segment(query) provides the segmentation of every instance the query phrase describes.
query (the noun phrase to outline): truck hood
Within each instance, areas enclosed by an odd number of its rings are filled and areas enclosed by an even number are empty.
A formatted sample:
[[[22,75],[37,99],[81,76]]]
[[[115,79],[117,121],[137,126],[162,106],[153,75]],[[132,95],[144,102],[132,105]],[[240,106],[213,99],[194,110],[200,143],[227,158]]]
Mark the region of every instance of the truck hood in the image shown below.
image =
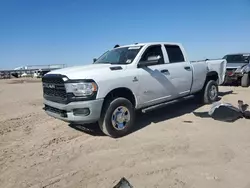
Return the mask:
[[[241,68],[242,67],[248,64],[249,63],[227,63],[227,64],[226,68],[233,69]]]
[[[48,74],[59,74],[67,76],[70,79],[93,79],[93,76],[97,75],[106,74],[111,74],[109,73],[113,71],[109,68],[116,67],[120,67],[124,70],[126,67],[126,65],[122,65],[100,64],[88,64],[90,65],[77,66],[60,69],[49,72]]]

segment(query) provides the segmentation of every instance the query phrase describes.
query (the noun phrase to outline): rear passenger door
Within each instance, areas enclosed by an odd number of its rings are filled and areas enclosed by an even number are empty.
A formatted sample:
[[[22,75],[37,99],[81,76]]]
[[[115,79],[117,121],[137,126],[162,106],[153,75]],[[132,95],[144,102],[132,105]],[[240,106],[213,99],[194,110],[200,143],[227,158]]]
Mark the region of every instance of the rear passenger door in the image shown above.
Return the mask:
[[[166,67],[168,71],[168,75],[165,75],[171,80],[172,86],[173,84],[174,91],[171,91],[177,95],[176,97],[179,97],[187,95],[190,93],[192,82],[192,67],[190,63],[190,62],[185,61],[185,59],[181,49],[178,45],[167,45],[169,44],[165,45],[164,44],[166,56]]]

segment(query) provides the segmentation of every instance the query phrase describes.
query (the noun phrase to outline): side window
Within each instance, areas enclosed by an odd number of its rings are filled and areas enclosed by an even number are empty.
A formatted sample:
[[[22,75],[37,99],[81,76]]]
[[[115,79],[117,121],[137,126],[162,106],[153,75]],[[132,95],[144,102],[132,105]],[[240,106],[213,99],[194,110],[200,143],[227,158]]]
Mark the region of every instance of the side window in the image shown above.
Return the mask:
[[[141,60],[140,60],[141,62],[146,61],[150,59],[150,57],[155,56],[160,56],[159,63],[160,64],[164,64],[164,60],[163,55],[161,48],[161,45],[154,45],[156,46],[152,46],[148,47],[142,56]]]
[[[170,63],[183,62],[185,61],[184,58],[183,54],[179,46],[175,45],[164,45],[168,55],[169,59],[169,61]]]

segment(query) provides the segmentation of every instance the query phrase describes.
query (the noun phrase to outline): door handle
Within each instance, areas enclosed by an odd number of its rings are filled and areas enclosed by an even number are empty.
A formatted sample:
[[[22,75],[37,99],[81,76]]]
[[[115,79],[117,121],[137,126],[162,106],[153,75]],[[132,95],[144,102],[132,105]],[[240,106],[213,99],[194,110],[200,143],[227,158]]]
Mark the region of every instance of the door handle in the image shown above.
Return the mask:
[[[168,73],[170,72],[166,69],[161,70],[162,73]]]
[[[191,69],[191,67],[190,66],[186,66],[185,68],[184,66],[184,69],[190,71]]]

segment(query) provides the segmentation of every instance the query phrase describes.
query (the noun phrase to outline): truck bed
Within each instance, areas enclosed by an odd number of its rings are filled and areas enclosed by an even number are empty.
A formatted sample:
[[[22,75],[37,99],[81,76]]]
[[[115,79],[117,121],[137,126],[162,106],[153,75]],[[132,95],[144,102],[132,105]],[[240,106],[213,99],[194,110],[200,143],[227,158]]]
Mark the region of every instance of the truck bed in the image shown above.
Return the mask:
[[[227,62],[225,59],[206,59],[204,60],[190,61],[193,65],[198,63],[202,63],[206,62],[207,66],[209,70],[207,71],[215,71],[219,73],[218,76],[219,74],[219,83],[217,84],[221,85],[224,82],[226,70],[226,66]]]
[[[222,59],[216,59],[214,60],[206,60],[192,61],[191,64],[193,68],[193,82],[191,90],[191,93],[194,93],[198,91],[202,88],[205,81],[204,79],[205,79],[204,75],[208,74],[206,73],[214,71],[218,73],[218,78],[219,76],[218,83],[220,85],[224,82],[226,70],[226,60]]]

